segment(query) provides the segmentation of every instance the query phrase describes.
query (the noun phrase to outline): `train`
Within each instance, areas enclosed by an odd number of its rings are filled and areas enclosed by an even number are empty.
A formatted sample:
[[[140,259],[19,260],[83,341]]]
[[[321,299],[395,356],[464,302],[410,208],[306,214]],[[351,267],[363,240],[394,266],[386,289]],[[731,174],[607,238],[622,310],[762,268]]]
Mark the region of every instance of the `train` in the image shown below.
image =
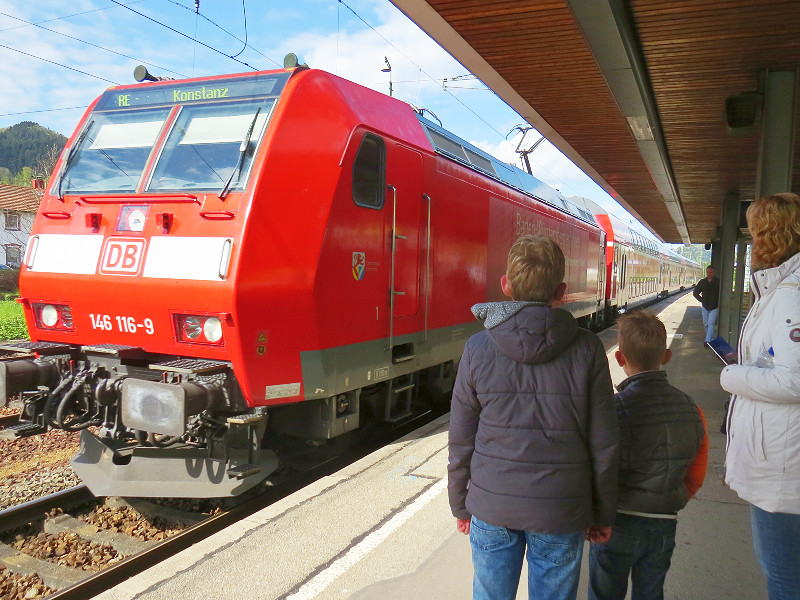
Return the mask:
[[[282,69],[179,80],[154,80],[109,88],[88,107],[60,156],[39,207],[21,269],[19,287],[30,339],[0,346],[0,397],[22,396],[24,427],[31,432],[53,427],[80,432],[80,448],[71,465],[95,495],[204,498],[237,495],[266,480],[281,464],[276,438],[320,444],[354,431],[368,422],[397,423],[409,417],[420,400],[446,408],[464,343],[480,327],[469,310],[474,303],[503,299],[499,283],[509,246],[522,234],[543,233],[555,239],[565,252],[567,292],[561,305],[587,326],[595,326],[638,304],[689,287],[702,276],[697,266],[610,216],[594,214],[580,198],[567,198],[526,172],[501,161],[444,129],[415,107],[342,78],[295,62]]]

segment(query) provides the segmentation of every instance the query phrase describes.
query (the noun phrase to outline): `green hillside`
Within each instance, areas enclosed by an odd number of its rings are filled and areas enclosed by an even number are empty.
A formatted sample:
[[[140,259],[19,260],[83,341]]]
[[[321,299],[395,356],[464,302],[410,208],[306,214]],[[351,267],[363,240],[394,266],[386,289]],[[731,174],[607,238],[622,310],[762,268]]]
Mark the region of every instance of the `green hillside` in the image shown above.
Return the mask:
[[[22,175],[24,166],[30,168],[33,175],[48,179],[57,158],[67,141],[66,137],[32,122],[26,121],[4,129],[0,130],[0,181],[21,185],[27,185],[30,180],[23,182],[24,177],[14,177]]]

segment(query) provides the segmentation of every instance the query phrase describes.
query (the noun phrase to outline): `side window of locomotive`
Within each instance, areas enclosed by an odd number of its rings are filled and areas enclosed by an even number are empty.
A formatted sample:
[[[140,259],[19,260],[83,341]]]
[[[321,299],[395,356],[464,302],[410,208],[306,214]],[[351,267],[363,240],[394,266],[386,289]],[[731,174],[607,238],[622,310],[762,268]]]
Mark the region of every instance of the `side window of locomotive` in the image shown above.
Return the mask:
[[[168,137],[147,189],[153,191],[242,189],[247,180],[252,163],[275,100],[271,99],[266,101],[242,102],[231,104],[208,104],[184,106]]]
[[[384,203],[386,154],[384,141],[380,137],[367,133],[363,138],[353,164],[353,200],[357,205],[370,208],[381,209]]]
[[[95,113],[88,124],[66,156],[60,183],[61,193],[128,192],[135,191],[148,157],[168,115],[168,109],[142,111]]]

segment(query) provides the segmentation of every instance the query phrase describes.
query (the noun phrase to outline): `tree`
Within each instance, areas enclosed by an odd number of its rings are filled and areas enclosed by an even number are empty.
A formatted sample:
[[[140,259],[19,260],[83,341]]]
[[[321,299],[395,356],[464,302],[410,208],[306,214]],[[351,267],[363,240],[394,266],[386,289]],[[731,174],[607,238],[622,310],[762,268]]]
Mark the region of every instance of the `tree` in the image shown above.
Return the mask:
[[[59,146],[57,143],[53,143],[46,151],[39,156],[33,166],[33,176],[44,179],[47,184],[50,178],[55,165],[63,148],[63,144]]]
[[[32,169],[26,166],[22,168],[22,170],[13,177],[12,181],[12,185],[23,187],[29,187],[31,184],[32,173]]]
[[[675,248],[676,252],[685,257],[698,263],[702,266],[708,266],[711,261],[711,250],[704,250],[704,245],[700,244],[694,244],[690,246],[680,246]]]
[[[56,146],[57,150],[56,155],[66,143],[66,137],[32,122],[22,122],[0,131],[0,167],[6,167],[11,173],[18,174],[25,167],[37,168],[39,162],[52,154],[52,147]],[[35,173],[41,176],[49,174],[52,166],[44,173]]]

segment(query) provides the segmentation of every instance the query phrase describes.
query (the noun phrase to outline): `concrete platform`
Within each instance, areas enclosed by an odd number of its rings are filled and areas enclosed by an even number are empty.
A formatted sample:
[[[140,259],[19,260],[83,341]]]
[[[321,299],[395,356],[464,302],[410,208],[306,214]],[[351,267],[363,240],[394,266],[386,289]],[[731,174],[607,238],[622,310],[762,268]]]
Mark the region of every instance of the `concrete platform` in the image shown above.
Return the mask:
[[[385,600],[471,598],[472,571],[468,538],[457,532],[448,506],[446,490],[447,439],[448,420],[446,416],[399,441],[257,513],[151,569],[98,596],[101,600],[211,599],[216,600],[258,598]],[[666,597],[675,600],[767,599],[765,585],[752,553],[748,507],[723,485],[724,437],[718,430],[727,396],[717,385],[721,364],[705,346],[699,305],[689,293],[656,306],[667,328],[674,356],[667,368],[671,382],[693,396],[707,416],[710,432],[710,464],[703,488],[679,517],[677,546],[666,584]],[[609,352],[614,351],[615,330],[606,330],[601,336]],[[616,384],[625,377],[612,358],[612,378]],[[586,599],[586,559],[578,598]],[[517,598],[527,598],[524,571]]]

